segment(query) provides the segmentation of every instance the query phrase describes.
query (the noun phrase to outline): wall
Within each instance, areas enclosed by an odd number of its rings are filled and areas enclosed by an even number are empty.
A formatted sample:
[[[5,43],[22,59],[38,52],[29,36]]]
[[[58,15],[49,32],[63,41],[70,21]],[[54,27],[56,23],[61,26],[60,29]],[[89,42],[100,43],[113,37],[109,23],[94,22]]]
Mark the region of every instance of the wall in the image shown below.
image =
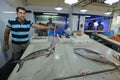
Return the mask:
[[[80,20],[79,29],[81,32],[82,33],[84,33],[85,25],[85,16],[80,16]]]
[[[0,58],[1,59],[0,62],[0,67],[1,67],[10,59],[12,51],[11,46],[8,52],[4,53],[3,52],[2,50],[4,41],[4,32],[7,21],[9,18],[14,16],[16,14],[9,14],[11,15],[5,14],[4,15],[3,11],[9,11],[9,10],[13,11],[14,8],[13,8],[9,5],[3,0],[1,0],[0,5],[0,41],[1,45]],[[3,8],[3,6],[4,6],[4,7]],[[10,43],[10,45],[11,45],[11,44]],[[6,55],[5,56],[5,54],[6,54]]]
[[[71,28],[72,26],[72,31],[77,31],[78,23],[78,16],[77,15],[73,15],[72,19],[73,17],[72,21],[72,25]]]
[[[117,34],[118,30],[118,29],[120,26],[120,17],[118,13],[116,13],[113,15],[113,19],[111,24],[111,28],[109,29],[114,30],[115,34]]]

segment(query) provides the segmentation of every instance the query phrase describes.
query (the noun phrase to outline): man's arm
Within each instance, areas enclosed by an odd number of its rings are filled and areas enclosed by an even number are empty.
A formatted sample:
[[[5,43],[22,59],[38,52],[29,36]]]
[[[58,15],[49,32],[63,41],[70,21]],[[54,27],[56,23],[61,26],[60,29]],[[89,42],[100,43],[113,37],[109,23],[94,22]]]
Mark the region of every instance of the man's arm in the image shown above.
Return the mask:
[[[4,34],[4,50],[8,50],[9,48],[9,39],[10,29],[8,28],[6,28]]]
[[[33,28],[37,28],[43,30],[52,30],[56,29],[52,27],[39,24],[33,24],[32,26]]]

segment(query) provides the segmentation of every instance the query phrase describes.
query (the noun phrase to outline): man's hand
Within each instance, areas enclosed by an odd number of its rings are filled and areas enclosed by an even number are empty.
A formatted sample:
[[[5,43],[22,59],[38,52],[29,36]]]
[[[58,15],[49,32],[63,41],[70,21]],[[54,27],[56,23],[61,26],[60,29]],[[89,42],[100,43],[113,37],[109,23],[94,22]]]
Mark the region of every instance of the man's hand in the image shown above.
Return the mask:
[[[59,28],[56,26],[54,27],[50,27],[50,30],[57,30]]]

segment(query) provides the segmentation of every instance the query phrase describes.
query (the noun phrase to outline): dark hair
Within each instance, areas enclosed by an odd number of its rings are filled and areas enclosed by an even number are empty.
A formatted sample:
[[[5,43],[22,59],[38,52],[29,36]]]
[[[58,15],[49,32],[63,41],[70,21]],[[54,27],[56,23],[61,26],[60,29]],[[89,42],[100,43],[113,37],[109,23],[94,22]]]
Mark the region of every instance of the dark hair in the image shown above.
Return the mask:
[[[20,9],[25,11],[26,13],[26,9],[22,7],[17,7],[16,10],[17,13],[19,10]]]
[[[96,22],[96,20],[93,20],[93,22]]]
[[[100,20],[98,23],[99,24],[101,24]]]
[[[50,16],[49,20],[52,19]]]

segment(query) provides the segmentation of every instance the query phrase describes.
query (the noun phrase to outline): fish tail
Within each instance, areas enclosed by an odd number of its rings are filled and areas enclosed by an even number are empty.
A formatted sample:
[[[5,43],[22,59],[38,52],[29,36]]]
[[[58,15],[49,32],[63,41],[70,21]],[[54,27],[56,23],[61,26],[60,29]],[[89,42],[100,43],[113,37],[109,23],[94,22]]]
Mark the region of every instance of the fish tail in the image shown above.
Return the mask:
[[[18,72],[21,70],[24,63],[24,60],[18,60],[11,63],[18,63],[19,65],[19,67],[17,71]]]

